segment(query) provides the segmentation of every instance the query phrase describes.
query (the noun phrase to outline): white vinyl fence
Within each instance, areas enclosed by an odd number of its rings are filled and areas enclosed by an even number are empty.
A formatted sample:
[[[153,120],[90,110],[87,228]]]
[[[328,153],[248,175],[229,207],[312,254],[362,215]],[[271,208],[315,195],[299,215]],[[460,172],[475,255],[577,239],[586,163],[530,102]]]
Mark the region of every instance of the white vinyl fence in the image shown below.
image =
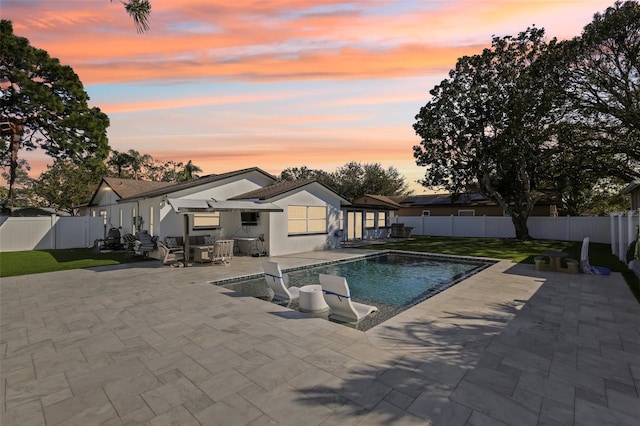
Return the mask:
[[[621,260],[626,262],[626,253],[630,245],[636,238],[638,226],[640,225],[640,209],[635,211],[621,212],[610,214],[610,229],[612,252],[615,255]]]
[[[613,253],[623,260],[628,246],[635,238],[635,232],[638,225],[638,212],[631,211],[624,213],[616,213],[608,217],[542,217],[534,216],[530,217],[527,223],[531,237],[537,239],[572,241],[581,241],[586,237],[590,237],[591,242],[611,244]],[[514,227],[510,217],[484,216],[467,217],[463,216],[397,216],[397,222],[413,228],[411,235],[472,237],[515,238]]]
[[[59,249],[91,247],[96,239],[103,239],[106,234],[102,217],[61,217],[54,215],[48,217],[4,217],[0,219],[0,252],[51,249]]]

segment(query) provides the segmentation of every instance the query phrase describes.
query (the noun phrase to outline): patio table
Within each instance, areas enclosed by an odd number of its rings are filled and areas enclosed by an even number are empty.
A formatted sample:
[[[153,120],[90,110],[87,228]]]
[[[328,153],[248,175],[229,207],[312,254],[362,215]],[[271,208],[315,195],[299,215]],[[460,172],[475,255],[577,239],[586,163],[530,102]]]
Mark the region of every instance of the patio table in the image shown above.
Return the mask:
[[[561,259],[568,256],[568,253],[564,252],[556,251],[544,251],[542,254],[549,257],[550,261],[550,269],[558,271],[562,271],[561,263]]]
[[[321,285],[307,285],[299,288],[299,307],[300,311],[313,313],[318,312],[324,312],[330,308],[324,299],[323,293]]]

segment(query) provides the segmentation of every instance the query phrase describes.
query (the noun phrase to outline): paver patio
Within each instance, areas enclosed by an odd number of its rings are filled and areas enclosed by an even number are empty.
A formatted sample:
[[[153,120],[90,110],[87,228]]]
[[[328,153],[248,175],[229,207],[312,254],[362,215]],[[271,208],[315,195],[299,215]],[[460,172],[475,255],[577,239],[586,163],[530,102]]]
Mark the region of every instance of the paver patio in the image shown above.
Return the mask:
[[[218,265],[187,268],[168,268],[151,261],[134,267],[68,271],[7,278],[0,282],[1,335],[0,339],[1,425],[118,425],[122,424],[239,425],[285,424],[442,425],[640,425],[640,308],[619,273],[606,277],[535,271],[533,266],[502,261],[365,333],[208,284],[215,279],[261,272],[260,258],[236,257],[229,267]],[[355,255],[363,251],[346,249],[275,258],[284,268]]]

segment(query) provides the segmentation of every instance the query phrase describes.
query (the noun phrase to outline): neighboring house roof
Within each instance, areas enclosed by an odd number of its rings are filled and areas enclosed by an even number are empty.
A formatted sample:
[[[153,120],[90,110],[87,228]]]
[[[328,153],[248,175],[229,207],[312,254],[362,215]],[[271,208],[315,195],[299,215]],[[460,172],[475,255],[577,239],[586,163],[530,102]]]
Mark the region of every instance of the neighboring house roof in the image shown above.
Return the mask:
[[[35,217],[50,216],[54,214],[58,216],[70,216],[69,212],[64,211],[46,207],[14,207],[12,210],[12,216],[17,217]]]
[[[147,198],[165,195],[178,191],[190,188],[236,176],[256,171],[266,176],[271,179],[275,180],[274,176],[256,167],[219,174],[212,174],[188,181],[176,183],[166,182],[158,182],[128,179],[114,178],[103,178],[102,181],[110,187],[121,200],[129,201],[142,198]],[[94,205],[93,202],[98,193],[99,186],[88,205]]]
[[[266,187],[261,188],[242,194],[229,198],[229,200],[245,200],[249,199],[264,200],[279,196],[314,183],[323,187],[327,190],[333,193],[342,199],[343,204],[351,204],[345,198],[338,194],[332,189],[316,179],[300,179],[302,180],[288,181],[280,181]]]
[[[640,188],[640,180],[634,180],[625,187],[621,192],[622,195],[631,193],[636,190]]]
[[[409,196],[401,200],[400,204],[407,207],[432,206],[439,205],[466,205],[493,204],[492,202],[480,194],[474,193],[469,194],[460,194],[454,202],[454,197],[450,194],[430,194]]]
[[[400,201],[401,207],[417,207],[463,205],[466,206],[493,206],[497,204],[488,199],[481,194],[477,193],[470,193],[468,194],[459,194],[456,199],[452,194],[429,194],[409,196]],[[552,195],[547,195],[540,199],[537,203],[543,205],[555,205],[558,199]]]

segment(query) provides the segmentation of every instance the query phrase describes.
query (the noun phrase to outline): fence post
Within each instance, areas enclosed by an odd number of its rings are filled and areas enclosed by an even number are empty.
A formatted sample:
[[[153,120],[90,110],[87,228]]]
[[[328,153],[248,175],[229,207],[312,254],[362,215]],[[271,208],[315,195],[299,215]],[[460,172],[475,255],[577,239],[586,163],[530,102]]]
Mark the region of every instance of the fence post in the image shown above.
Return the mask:
[[[622,211],[618,217],[618,257],[620,260],[624,260],[625,256],[624,243],[624,230],[623,228],[624,218]]]
[[[485,215],[483,215],[482,226],[482,236],[485,237],[486,237],[486,226],[487,216]]]
[[[57,235],[56,218],[56,214],[51,214],[50,217],[50,227],[49,234],[51,239],[50,242],[50,247],[53,249],[57,249]]]
[[[616,227],[616,219],[617,213],[612,212],[611,214],[610,212],[610,226],[611,244],[611,248],[612,254],[617,256],[618,254],[617,238]]]
[[[449,220],[449,236],[454,236],[454,216],[452,215],[450,215]]]
[[[634,225],[634,211],[630,210],[627,213],[627,236],[625,244],[623,250],[623,260],[625,264],[627,263],[626,259],[626,255],[627,249],[635,238]]]

